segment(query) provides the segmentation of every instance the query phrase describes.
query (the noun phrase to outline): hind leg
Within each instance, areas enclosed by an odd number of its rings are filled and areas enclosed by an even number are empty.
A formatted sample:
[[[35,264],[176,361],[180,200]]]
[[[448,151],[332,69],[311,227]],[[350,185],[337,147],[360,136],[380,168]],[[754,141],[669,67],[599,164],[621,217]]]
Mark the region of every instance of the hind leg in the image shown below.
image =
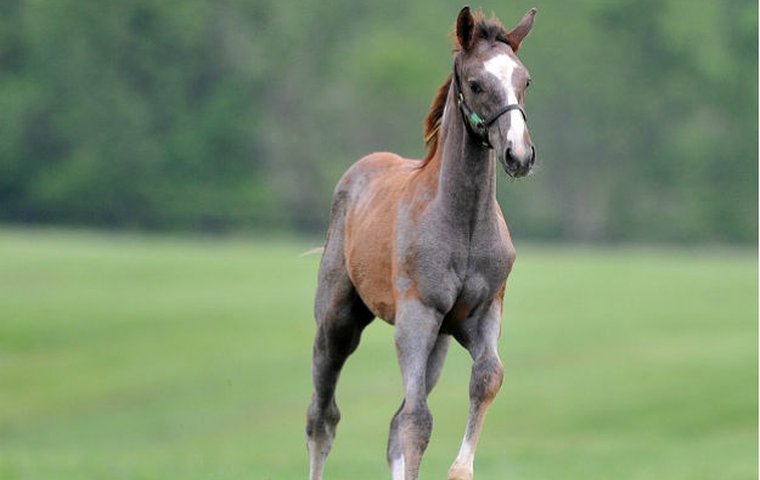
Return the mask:
[[[314,392],[307,414],[306,436],[310,459],[310,480],[321,480],[325,462],[331,448],[340,414],[335,399],[335,391],[340,372],[348,356],[355,351],[359,343],[362,330],[374,317],[359,298],[345,270],[342,253],[342,242],[328,243],[320,268],[319,279],[315,307],[315,315],[317,323],[317,330],[313,347],[313,358],[312,371]]]
[[[325,461],[332,445],[340,415],[335,399],[335,391],[340,372],[347,358],[358,346],[362,330],[372,319],[372,314],[356,299],[344,299],[341,303],[328,310],[323,318],[319,320],[313,348],[313,366],[312,370],[314,389],[313,397],[307,415],[307,441],[310,457],[310,479],[315,480],[321,479]]]

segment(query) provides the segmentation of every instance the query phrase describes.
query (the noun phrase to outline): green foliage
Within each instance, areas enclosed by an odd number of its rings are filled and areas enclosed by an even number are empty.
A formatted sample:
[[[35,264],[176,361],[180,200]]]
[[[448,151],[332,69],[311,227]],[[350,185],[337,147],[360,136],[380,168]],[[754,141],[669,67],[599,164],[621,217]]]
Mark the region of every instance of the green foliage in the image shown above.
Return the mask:
[[[169,229],[218,230],[241,228],[324,231],[333,185],[351,162],[374,150],[390,150],[415,159],[422,155],[421,124],[434,92],[450,70],[450,29],[460,4],[452,1],[384,2],[243,0],[164,2],[134,0],[112,3],[72,0],[54,2],[7,0],[0,7],[0,220]],[[755,241],[757,223],[757,3],[742,0],[726,5],[705,0],[541,2],[535,28],[520,53],[535,80],[526,105],[541,164],[536,174],[523,182],[498,182],[507,218],[521,237],[599,240]],[[509,26],[533,3],[520,0],[495,11]]]
[[[0,231],[0,353],[0,477],[7,480],[104,478],[113,479],[303,479],[309,467],[303,431],[310,394],[310,358],[314,327],[311,310],[319,256],[299,257],[308,245],[284,242],[215,242],[129,236]],[[727,249],[694,251],[607,249],[520,248],[507,293],[500,350],[506,369],[504,387],[488,414],[475,466],[478,480],[757,479],[757,437],[757,253]],[[388,422],[404,395],[393,347],[393,329],[378,320],[366,330],[360,346],[345,367],[337,393],[343,417],[327,471],[330,479],[388,478],[384,457]],[[442,378],[429,400],[434,417],[433,437],[422,465],[422,478],[442,478],[456,454],[465,424],[471,360],[460,346],[452,344]]]

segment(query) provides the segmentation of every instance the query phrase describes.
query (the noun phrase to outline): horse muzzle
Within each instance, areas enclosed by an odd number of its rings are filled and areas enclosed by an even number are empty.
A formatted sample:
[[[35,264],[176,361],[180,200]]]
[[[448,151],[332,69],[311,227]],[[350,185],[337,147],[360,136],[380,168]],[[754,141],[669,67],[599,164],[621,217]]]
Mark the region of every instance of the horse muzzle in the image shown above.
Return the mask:
[[[535,148],[529,144],[528,148],[520,149],[515,149],[510,144],[507,148],[502,159],[502,163],[507,174],[512,177],[517,178],[526,176],[531,170],[535,162]]]

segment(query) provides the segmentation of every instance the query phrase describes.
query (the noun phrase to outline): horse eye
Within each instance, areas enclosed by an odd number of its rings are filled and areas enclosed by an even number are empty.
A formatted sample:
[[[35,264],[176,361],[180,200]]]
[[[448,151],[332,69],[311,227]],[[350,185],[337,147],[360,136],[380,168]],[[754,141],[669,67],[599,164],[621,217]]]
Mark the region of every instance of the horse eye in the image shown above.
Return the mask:
[[[530,86],[532,82],[533,81],[529,78],[528,77],[526,84],[526,88],[530,87]]]
[[[472,92],[476,94],[482,93],[482,89],[479,83],[475,81],[469,81],[469,86]]]

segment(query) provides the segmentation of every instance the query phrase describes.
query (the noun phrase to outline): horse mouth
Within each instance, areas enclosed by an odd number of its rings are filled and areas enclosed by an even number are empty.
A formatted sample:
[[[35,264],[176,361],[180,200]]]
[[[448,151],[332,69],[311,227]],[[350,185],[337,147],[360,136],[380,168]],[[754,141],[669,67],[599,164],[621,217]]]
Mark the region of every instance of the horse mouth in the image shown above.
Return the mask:
[[[504,165],[504,169],[507,175],[512,178],[522,178],[527,176],[531,173],[532,169],[532,165]]]

